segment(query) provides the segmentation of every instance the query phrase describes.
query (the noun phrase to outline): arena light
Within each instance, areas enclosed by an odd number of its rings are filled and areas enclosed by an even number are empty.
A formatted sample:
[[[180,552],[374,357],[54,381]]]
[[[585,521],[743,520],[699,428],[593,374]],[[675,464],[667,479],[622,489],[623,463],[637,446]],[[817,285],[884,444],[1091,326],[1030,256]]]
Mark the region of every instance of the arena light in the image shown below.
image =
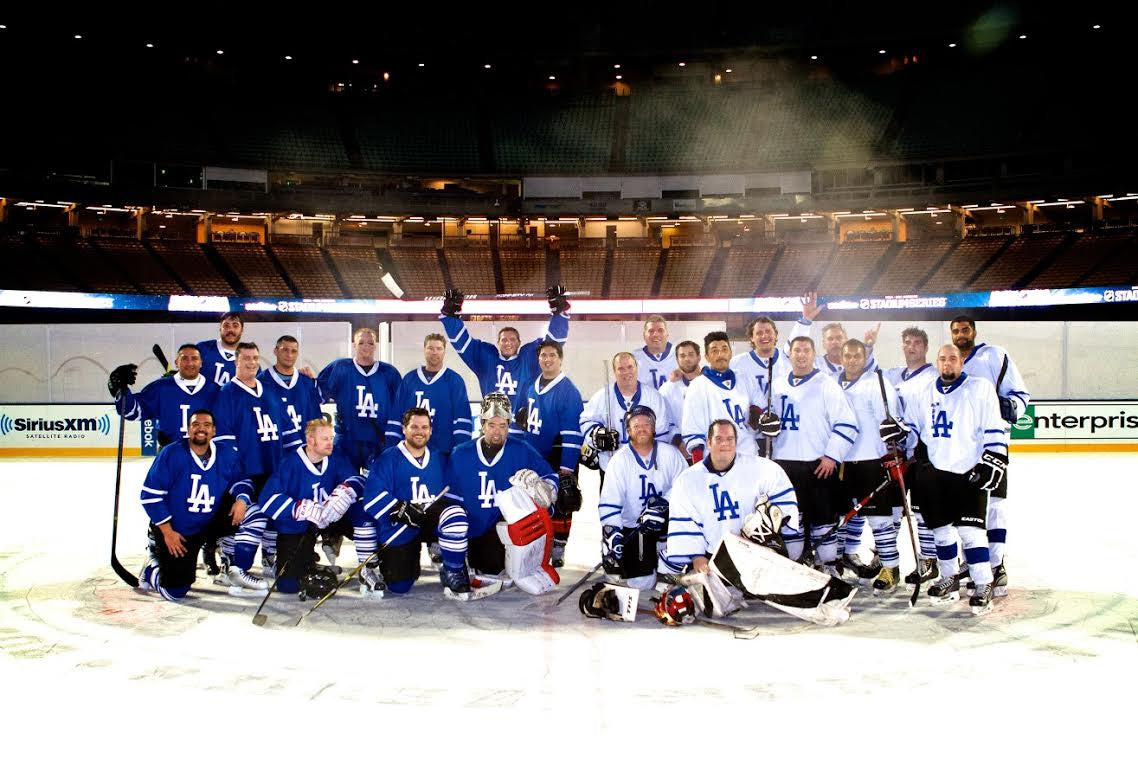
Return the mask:
[[[957,47],[957,43],[953,42],[954,43],[949,43],[948,46],[950,48],[955,48]]]
[[[617,63],[613,65],[614,70],[615,69],[621,69],[621,64]]]
[[[609,217],[605,216],[588,216],[590,217],[585,217],[585,221],[607,221]]]
[[[224,55],[224,50],[220,49],[219,49],[215,51],[217,55]]]
[[[1117,202],[1134,200],[1138,200],[1138,194],[1131,194],[1124,196],[1111,198],[1110,201],[1112,203]]]
[[[290,55],[285,55],[283,60],[290,61],[294,58]]]
[[[137,210],[135,207],[124,207],[122,208],[105,205],[103,206],[90,206],[85,210],[92,211],[97,211],[101,213],[108,212],[131,213]]]
[[[1078,205],[1082,205],[1086,202],[1082,200],[1077,200],[1073,201],[1069,200],[1058,200],[1051,202],[1037,202],[1033,204],[1039,207],[1044,207],[1064,205],[1069,208]]]
[[[619,81],[620,80],[622,80],[622,75],[618,75],[620,74],[616,75],[615,79]]]
[[[71,204],[61,203],[50,203],[42,201],[36,201],[30,202],[26,201],[16,202],[15,206],[24,207],[34,210],[41,207],[50,208],[66,209],[71,207]]]
[[[810,58],[813,61],[817,61],[819,58],[819,56],[817,55],[811,55]]]
[[[914,215],[932,215],[934,216],[940,213],[949,213],[950,209],[946,208],[942,209],[933,208],[929,208],[925,210],[912,210],[912,209],[900,212],[905,216]]]
[[[678,65],[680,68],[686,67],[686,62],[679,62]]]
[[[981,207],[975,207],[971,210],[978,211],[1000,211],[1008,209],[1017,208],[1013,205],[1006,205],[996,204],[991,206]]]
[[[81,34],[76,34],[72,36],[74,37],[73,38],[77,40],[82,40],[83,38]]]
[[[147,48],[150,49],[154,48],[154,44],[149,42],[145,44],[146,49]]]

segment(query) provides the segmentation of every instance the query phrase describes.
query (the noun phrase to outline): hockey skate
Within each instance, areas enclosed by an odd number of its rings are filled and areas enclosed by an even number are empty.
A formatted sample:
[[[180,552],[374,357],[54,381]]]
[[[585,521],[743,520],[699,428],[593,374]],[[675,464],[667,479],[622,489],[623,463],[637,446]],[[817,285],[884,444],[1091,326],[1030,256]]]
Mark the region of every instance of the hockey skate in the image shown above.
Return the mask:
[[[960,596],[960,583],[954,575],[953,577],[943,577],[931,585],[928,590],[928,594],[933,605],[941,605],[955,602],[959,600]]]
[[[874,596],[883,596],[893,593],[897,588],[900,575],[899,567],[882,567],[872,584],[873,592]]]
[[[269,583],[266,579],[257,578],[240,567],[233,566],[228,569],[227,575],[230,581],[228,594],[237,597],[263,597],[269,594]]]
[[[550,564],[555,568],[560,568],[564,566],[564,554],[567,542],[566,540],[553,539]]]
[[[201,553],[204,568],[209,576],[216,576],[222,573],[217,561],[217,545],[215,541],[211,541],[202,546]]]
[[[337,563],[338,556],[344,539],[342,535],[330,536],[326,535],[322,538],[321,545],[321,549],[327,561],[329,566],[335,574],[340,574],[342,570]]]
[[[219,570],[217,574],[213,576],[213,584],[229,588],[232,584],[229,574],[230,566],[230,558],[222,554],[219,566]]]
[[[993,595],[996,597],[1006,597],[1008,593],[1007,574],[1004,563],[1001,563],[1000,565],[993,567],[993,583],[992,581]]]
[[[876,577],[881,569],[880,563],[875,557],[873,562],[869,564],[864,563],[856,553],[844,553],[841,559],[841,564],[842,568],[853,572],[859,579],[866,580],[872,579]]]
[[[983,615],[992,611],[993,605],[993,584],[982,584],[978,585],[969,601],[970,609],[973,615]]]
[[[449,599],[463,601],[477,600],[502,591],[505,586],[501,579],[485,580],[478,577],[470,578],[467,567],[451,568],[441,563],[439,570],[444,596]]]
[[[384,597],[386,589],[386,585],[378,568],[378,564],[369,564],[360,571],[358,576],[361,596],[365,599],[370,600],[379,600]]]
[[[437,542],[430,542],[427,547],[429,559],[433,565],[441,565],[443,561],[441,550]]]
[[[276,554],[264,554],[262,551],[262,575],[265,579],[270,581],[276,579]]]
[[[939,569],[936,559],[926,558],[920,558],[916,568],[905,577],[905,584],[914,585],[918,583],[925,583],[934,580],[939,577]]]

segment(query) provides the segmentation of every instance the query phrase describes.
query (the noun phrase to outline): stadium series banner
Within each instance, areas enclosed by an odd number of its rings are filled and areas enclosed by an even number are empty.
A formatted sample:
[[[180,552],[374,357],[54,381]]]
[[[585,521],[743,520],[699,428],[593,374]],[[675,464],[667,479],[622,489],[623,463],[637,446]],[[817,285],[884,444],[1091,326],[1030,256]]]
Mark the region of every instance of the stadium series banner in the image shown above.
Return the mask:
[[[0,456],[113,456],[117,454],[119,418],[112,404],[69,404],[65,405],[37,404],[0,405]],[[124,455],[138,455],[140,451],[140,432],[138,423],[127,423],[124,444]]]
[[[1059,401],[1039,400],[1032,403],[1012,428],[1011,434],[1013,450],[1115,451],[1138,450],[1138,400],[1108,401]]]

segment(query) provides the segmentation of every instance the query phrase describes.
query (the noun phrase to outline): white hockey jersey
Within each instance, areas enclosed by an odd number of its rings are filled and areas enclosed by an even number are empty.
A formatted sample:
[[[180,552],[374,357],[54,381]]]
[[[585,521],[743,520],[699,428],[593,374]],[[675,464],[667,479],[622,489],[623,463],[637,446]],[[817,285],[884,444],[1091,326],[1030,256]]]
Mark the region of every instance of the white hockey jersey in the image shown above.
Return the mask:
[[[730,363],[730,368],[737,376],[746,378],[750,396],[750,403],[764,409],[767,404],[768,363],[769,363],[771,376],[790,371],[789,359],[784,350],[780,349],[774,352],[769,360],[761,357],[753,350],[734,356]]]
[[[931,363],[927,363],[910,371],[907,367],[897,367],[884,370],[886,381],[896,389],[900,406],[902,413],[909,401],[908,399],[919,395],[924,386],[938,378],[938,372]]]
[[[965,372],[952,383],[946,386],[939,380],[929,383],[905,410],[904,418],[917,435],[910,435],[908,448],[911,455],[918,438],[926,444],[930,461],[935,468],[960,474],[966,473],[976,465],[984,449],[991,449],[1006,456],[1008,452],[1009,426],[1001,417],[994,386],[986,379],[970,376]]]
[[[835,380],[816,369],[800,379],[789,373],[775,378],[772,399],[773,410],[781,419],[782,431],[774,440],[774,458],[778,460],[799,461],[815,461],[824,455],[839,463],[845,461],[859,433],[857,422],[852,409],[843,392]]]
[[[630,444],[622,447],[612,456],[606,471],[599,502],[600,521],[603,526],[634,527],[649,497],[655,495],[668,499],[675,481],[688,466],[686,461],[676,448],[669,444],[656,442],[651,455],[646,458],[641,457]]]
[[[731,421],[737,429],[737,450],[744,455],[756,456],[758,451],[753,431],[746,424],[750,404],[749,383],[740,380],[738,375],[731,371],[721,374],[705,366],[700,376],[691,381],[684,400],[681,433],[685,447],[689,452],[706,445],[707,431],[711,422],[720,419]]]
[[[678,565],[708,554],[717,547],[725,534],[739,535],[744,519],[754,511],[756,503],[764,497],[790,517],[783,531],[784,535],[798,534],[801,530],[796,494],[785,472],[777,463],[753,455],[737,454],[732,466],[723,472],[713,470],[710,457],[684,471],[676,480],[671,492],[666,553],[669,562]]]
[[[669,417],[673,424],[673,435],[680,434],[680,425],[683,414],[683,404],[691,381],[682,377],[678,380],[667,382],[658,390],[668,409]]]
[[[658,390],[667,382],[672,371],[678,368],[673,343],[667,342],[663,354],[656,356],[650,353],[646,345],[631,352],[637,362],[638,368],[638,380],[641,384]]]
[[[998,396],[1011,399],[1018,416],[1022,415],[1030,401],[1030,395],[1016,364],[1005,350],[997,346],[981,343],[975,345],[969,357],[964,361],[963,372],[975,377],[984,378],[995,386],[999,378],[1005,356],[1008,360],[1007,368],[1002,381],[996,389]]]
[[[635,405],[644,405],[652,409],[656,415],[656,440],[670,442],[674,433],[674,425],[668,413],[666,405],[658,392],[646,384],[638,383],[636,393],[627,401],[614,383],[607,388],[600,389],[593,395],[585,406],[580,418],[580,429],[587,442],[591,429],[600,426],[608,427],[618,430],[622,447],[629,442],[624,422],[625,413]],[[614,452],[599,452],[599,465],[602,471],[607,471],[608,463]]]
[[[886,447],[880,438],[879,429],[880,423],[886,418],[886,411],[881,398],[881,385],[876,371],[864,371],[859,377],[851,382],[845,379],[844,375],[839,375],[838,384],[843,390],[857,420],[858,434],[846,457],[846,461],[863,461],[879,459],[886,455]],[[896,391],[887,380],[884,385],[889,405],[888,415],[895,419],[902,418]]]

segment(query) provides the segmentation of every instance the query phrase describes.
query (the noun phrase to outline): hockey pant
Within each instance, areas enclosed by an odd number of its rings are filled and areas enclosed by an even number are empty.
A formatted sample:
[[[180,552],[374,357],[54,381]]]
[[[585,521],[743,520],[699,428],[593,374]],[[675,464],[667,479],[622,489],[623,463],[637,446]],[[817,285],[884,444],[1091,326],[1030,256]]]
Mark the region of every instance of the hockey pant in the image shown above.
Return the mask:
[[[553,526],[548,512],[536,505],[531,497],[522,487],[513,486],[496,494],[495,503],[506,521],[497,525],[497,532],[505,550],[505,568],[508,575],[521,590],[536,596],[549,591],[560,582],[560,577],[550,563],[553,537]]]
[[[742,592],[743,597],[758,599],[789,614],[822,626],[836,626],[849,620],[849,603],[856,591],[855,587],[841,580],[792,561],[776,552],[735,535],[726,535],[716,550],[710,564],[713,572],[728,585]]]

